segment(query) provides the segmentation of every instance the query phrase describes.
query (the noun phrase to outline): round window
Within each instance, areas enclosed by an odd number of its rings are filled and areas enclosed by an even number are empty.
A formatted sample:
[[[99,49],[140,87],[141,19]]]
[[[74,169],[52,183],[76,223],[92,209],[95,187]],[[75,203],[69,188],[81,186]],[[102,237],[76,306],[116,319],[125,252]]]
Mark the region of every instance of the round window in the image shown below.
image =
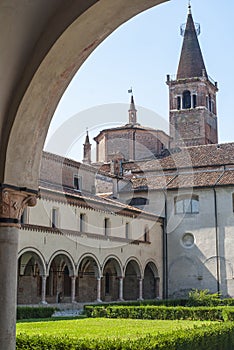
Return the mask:
[[[182,238],[182,244],[185,248],[189,248],[193,246],[194,244],[194,235],[191,233],[185,233]]]

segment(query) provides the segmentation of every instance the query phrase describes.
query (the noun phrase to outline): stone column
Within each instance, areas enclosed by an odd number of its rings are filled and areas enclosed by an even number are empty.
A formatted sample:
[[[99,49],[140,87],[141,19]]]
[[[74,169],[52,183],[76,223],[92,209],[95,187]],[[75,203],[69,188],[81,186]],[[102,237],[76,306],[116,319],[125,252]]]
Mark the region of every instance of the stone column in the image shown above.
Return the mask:
[[[139,278],[139,296],[138,300],[143,300],[143,279],[141,278]]]
[[[101,277],[97,277],[97,302],[102,302],[101,297]]]
[[[125,300],[123,298],[123,277],[119,277],[119,299],[117,300],[121,301]]]
[[[76,303],[75,297],[76,287],[76,276],[72,276],[71,279],[71,301],[72,303]]]
[[[1,185],[0,188],[0,283],[1,287],[0,298],[0,349],[9,350],[15,350],[15,342],[16,309],[17,297],[17,269],[18,247],[18,239],[19,235],[20,219],[24,209],[28,205],[33,207],[36,203],[36,198],[35,193],[32,194],[15,187],[6,185]]]
[[[42,281],[42,287],[41,300],[41,304],[47,304],[46,299],[46,283],[47,277],[48,276],[44,275],[42,277],[41,275]]]
[[[155,277],[155,298],[158,298],[159,296],[159,290],[160,278],[159,277]]]

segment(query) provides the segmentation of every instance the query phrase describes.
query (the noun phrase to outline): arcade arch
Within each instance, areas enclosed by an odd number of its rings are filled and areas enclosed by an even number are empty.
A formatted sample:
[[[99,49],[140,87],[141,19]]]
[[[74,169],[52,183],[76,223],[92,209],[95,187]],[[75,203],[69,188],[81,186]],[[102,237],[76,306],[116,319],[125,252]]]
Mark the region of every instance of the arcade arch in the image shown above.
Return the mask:
[[[0,51],[4,53],[1,57],[0,67],[1,71],[0,92],[0,126],[3,131],[0,141],[1,150],[0,159],[1,204],[8,209],[0,212],[0,255],[3,262],[0,273],[0,283],[2,287],[2,296],[0,322],[0,347],[9,350],[15,349],[16,268],[18,248],[18,230],[23,209],[28,205],[35,205],[35,196],[38,190],[38,183],[40,163],[43,145],[53,113],[63,93],[77,70],[98,44],[102,41],[115,29],[121,24],[140,12],[167,0],[149,0],[145,2],[138,0],[132,0],[130,5],[124,0],[115,1],[95,0],[82,0],[78,2],[68,2],[63,0],[37,1],[32,2],[12,0],[10,5],[3,1],[0,5],[1,30]],[[69,275],[69,267],[65,263],[63,270]]]
[[[123,276],[121,264],[117,257],[110,257],[105,260],[105,261],[103,265],[103,280],[101,292],[101,299],[104,301],[112,301],[120,299],[122,299],[122,282]]]
[[[42,257],[40,253],[36,251],[30,249],[25,250],[21,252],[18,260],[18,278],[17,301],[18,304],[36,304],[42,302],[42,286],[43,276],[45,276],[46,272],[45,264]]]
[[[100,299],[100,295],[98,293],[98,285],[101,278],[100,267],[98,262],[93,256],[89,255],[88,255],[84,257],[83,256],[79,264],[78,273],[78,280],[76,292],[77,297],[80,303],[81,302],[90,301],[90,302],[95,301]]]
[[[48,275],[46,283],[46,300],[51,303],[69,302],[73,301],[71,300],[74,290],[72,293],[72,286],[75,287],[72,283],[72,278],[75,274],[75,267],[71,257],[67,253],[63,252],[58,252],[52,256],[48,265],[47,274]]]
[[[153,299],[159,297],[159,284],[160,280],[157,267],[156,266],[154,262],[150,261],[146,264],[144,271],[143,290],[143,295],[144,299]]]
[[[139,262],[135,259],[130,259],[127,263],[125,267],[124,276],[124,289],[123,296],[125,300],[133,300],[142,299],[142,275]]]

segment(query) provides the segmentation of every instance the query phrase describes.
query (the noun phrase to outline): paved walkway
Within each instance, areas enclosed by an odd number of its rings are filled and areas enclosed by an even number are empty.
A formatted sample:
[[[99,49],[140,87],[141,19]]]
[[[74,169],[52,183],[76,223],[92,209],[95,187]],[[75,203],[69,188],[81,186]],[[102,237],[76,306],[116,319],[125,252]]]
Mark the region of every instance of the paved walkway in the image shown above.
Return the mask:
[[[63,310],[55,311],[53,315],[51,316],[54,317],[75,317],[81,315],[83,311],[83,309],[66,309],[68,310]]]

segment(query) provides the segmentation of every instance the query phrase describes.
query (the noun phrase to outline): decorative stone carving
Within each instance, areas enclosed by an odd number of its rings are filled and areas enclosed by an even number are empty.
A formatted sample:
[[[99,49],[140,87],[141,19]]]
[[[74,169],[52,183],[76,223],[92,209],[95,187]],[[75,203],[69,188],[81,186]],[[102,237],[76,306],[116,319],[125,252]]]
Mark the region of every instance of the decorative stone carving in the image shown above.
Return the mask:
[[[0,226],[7,226],[20,227],[20,221],[24,208],[28,206],[35,206],[37,201],[36,194],[32,193],[22,190],[9,187],[2,187],[0,190]]]

